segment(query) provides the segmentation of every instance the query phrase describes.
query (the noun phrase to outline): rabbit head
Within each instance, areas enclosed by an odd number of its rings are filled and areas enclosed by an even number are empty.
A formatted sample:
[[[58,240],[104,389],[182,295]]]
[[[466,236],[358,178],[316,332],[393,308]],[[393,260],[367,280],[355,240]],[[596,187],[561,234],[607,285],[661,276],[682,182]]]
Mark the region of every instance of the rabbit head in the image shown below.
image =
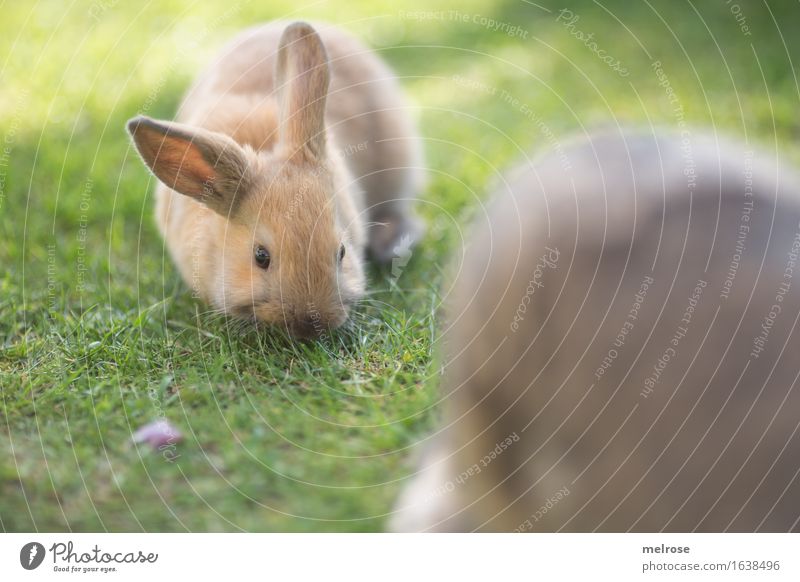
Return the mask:
[[[352,181],[342,160],[329,152],[335,150],[326,143],[325,106],[330,74],[325,48],[316,32],[308,24],[298,23],[288,26],[280,40],[276,70],[278,136],[273,148],[263,152],[238,143],[226,135],[197,127],[137,117],[127,125],[143,161],[165,186],[204,205],[199,222],[202,232],[193,231],[192,260],[196,265],[192,276],[214,307],[236,316],[284,326],[299,337],[314,337],[345,322],[352,304],[362,296],[364,287],[360,226],[349,189]]]

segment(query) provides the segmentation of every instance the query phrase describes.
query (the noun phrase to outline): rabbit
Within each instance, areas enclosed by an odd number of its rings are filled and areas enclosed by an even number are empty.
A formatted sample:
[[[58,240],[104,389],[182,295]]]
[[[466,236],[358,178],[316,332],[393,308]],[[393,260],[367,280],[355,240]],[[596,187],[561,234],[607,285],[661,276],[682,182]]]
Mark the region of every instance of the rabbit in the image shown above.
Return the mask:
[[[210,303],[213,308],[233,316],[283,326],[296,337],[311,338],[344,324],[352,307],[365,293],[364,256],[367,248],[378,263],[390,260],[398,245],[411,246],[423,232],[411,205],[423,184],[420,142],[405,100],[388,66],[359,42],[338,28],[301,23],[274,22],[245,31],[231,42],[201,76],[184,98],[174,122],[139,116],[128,121],[128,129],[140,157],[160,182],[156,190],[156,220],[175,264],[195,296]]]
[[[419,466],[400,495],[387,525],[392,531],[621,532],[799,531],[800,527],[800,360],[800,334],[794,332],[800,316],[800,182],[797,171],[759,149],[708,134],[634,128],[599,132],[562,144],[560,150],[513,169],[483,215],[477,220],[453,269],[459,271],[446,302],[446,321],[441,338],[444,423],[420,451]]]

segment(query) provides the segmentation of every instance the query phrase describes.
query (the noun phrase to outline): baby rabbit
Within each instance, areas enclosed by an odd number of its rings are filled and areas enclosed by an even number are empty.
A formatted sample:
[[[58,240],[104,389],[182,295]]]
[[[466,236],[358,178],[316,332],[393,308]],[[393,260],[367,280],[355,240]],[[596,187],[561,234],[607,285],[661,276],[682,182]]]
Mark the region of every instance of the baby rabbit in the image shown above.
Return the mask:
[[[797,174],[756,150],[702,136],[622,132],[594,135],[514,172],[471,234],[449,302],[449,326],[443,331],[445,423],[427,449],[421,469],[400,499],[390,525],[393,530],[458,531],[744,531],[796,531],[800,529],[800,334],[795,332],[800,316],[800,181]]]
[[[397,245],[410,245],[421,233],[411,210],[412,199],[421,187],[421,154],[414,126],[395,78],[383,61],[350,36],[332,27],[321,28],[319,35],[308,23],[274,23],[244,32],[225,49],[184,98],[175,123],[140,116],[129,121],[128,128],[140,156],[160,182],[156,191],[158,223],[172,257],[195,296],[205,299],[215,308],[232,315],[285,326],[298,337],[310,337],[341,325],[348,317],[349,309],[364,293],[365,277],[362,259],[367,240],[372,256],[379,262],[390,260]],[[371,226],[366,233],[365,212]]]

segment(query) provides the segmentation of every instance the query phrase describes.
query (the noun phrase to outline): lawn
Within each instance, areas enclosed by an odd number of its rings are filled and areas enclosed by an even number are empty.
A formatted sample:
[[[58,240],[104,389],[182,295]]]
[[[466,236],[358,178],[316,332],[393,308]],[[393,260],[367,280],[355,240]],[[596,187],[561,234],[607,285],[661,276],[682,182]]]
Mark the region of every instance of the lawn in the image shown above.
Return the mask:
[[[800,163],[799,89],[793,66],[800,62],[800,38],[792,31],[800,16],[800,5],[790,2],[637,2],[343,1],[300,4],[283,0],[212,2],[51,1],[4,3],[0,9],[0,333],[0,528],[7,531],[374,531],[383,529],[395,495],[413,472],[414,447],[434,431],[439,417],[437,341],[450,272],[458,266],[467,226],[503,170],[525,155],[557,149],[570,134],[608,125],[704,126],[784,151],[789,159]],[[212,314],[192,299],[166,254],[152,217],[152,181],[132,150],[123,127],[138,112],[169,119],[195,74],[223,43],[243,27],[276,18],[333,21],[363,39],[393,65],[418,111],[430,177],[420,208],[429,232],[404,269],[370,269],[370,294],[347,329],[313,343],[297,343],[278,332],[257,330]],[[167,418],[185,437],[167,456],[131,442],[132,431],[158,418]]]

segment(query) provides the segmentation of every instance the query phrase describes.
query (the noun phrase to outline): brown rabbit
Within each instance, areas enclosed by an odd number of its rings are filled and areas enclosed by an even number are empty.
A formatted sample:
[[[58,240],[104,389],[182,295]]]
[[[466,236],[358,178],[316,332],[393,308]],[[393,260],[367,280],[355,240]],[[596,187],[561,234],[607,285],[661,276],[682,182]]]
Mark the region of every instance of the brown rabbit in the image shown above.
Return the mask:
[[[796,331],[800,309],[800,182],[797,174],[745,145],[721,144],[711,137],[635,132],[599,134],[563,149],[565,156],[550,156],[516,171],[471,235],[449,303],[449,326],[443,331],[445,424],[433,439],[419,473],[400,499],[390,527],[396,530],[451,531],[797,531],[800,523],[800,335]]]
[[[232,42],[187,94],[177,117],[178,123],[136,117],[127,125],[143,161],[161,181],[156,191],[158,224],[174,261],[195,294],[228,314],[283,325],[298,336],[309,337],[342,324],[364,291],[365,212],[370,222],[369,247],[377,261],[389,261],[398,242],[414,240],[421,233],[410,207],[420,187],[421,158],[418,140],[406,105],[395,78],[379,58],[341,30],[323,27],[320,36],[308,23],[275,23],[247,31]]]

